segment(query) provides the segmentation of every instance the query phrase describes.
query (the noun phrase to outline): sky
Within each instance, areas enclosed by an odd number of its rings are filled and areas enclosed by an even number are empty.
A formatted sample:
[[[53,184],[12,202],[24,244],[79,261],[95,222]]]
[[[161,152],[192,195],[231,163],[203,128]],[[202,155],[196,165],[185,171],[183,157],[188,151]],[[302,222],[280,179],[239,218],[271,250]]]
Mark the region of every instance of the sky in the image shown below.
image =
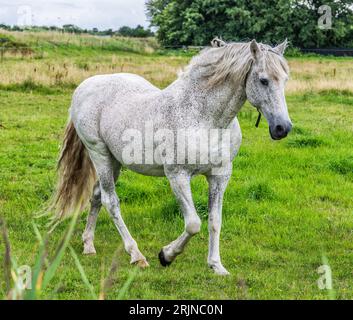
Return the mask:
[[[146,27],[149,25],[145,13],[145,0],[29,0],[0,0],[0,23],[12,25],[45,25],[50,26],[52,25],[61,26],[65,24],[74,24],[82,28],[86,28],[91,29],[95,27],[101,30],[106,29],[111,29],[115,30],[124,25],[133,27],[139,24]]]

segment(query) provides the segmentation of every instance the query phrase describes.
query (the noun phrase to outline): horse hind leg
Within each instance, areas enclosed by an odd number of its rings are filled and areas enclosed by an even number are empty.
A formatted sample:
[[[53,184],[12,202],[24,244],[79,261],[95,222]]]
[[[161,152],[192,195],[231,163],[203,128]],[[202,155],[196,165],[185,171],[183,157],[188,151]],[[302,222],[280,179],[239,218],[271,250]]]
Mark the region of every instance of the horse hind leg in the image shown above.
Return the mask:
[[[87,220],[85,230],[82,236],[84,247],[83,253],[88,255],[92,254],[96,254],[96,250],[94,244],[94,237],[98,215],[102,206],[101,197],[101,191],[99,181],[97,181],[93,188],[91,200],[90,199],[91,204],[90,211],[87,217]],[[119,176],[120,172],[121,165],[116,161],[114,163],[114,181],[116,182]]]
[[[84,247],[83,254],[97,254],[94,246],[94,236],[96,225],[98,215],[102,205],[101,200],[101,193],[99,183],[99,181],[97,181],[93,189],[91,200],[91,206],[90,211],[88,215],[85,230],[82,236]]]
[[[131,257],[131,263],[143,268],[149,266],[146,259],[139,250],[136,242],[132,237],[121,215],[119,199],[115,190],[115,171],[120,171],[121,166],[118,162],[118,170],[115,167],[117,162],[112,156],[104,144],[101,143],[95,150],[89,150],[90,156],[95,167],[99,181],[101,197],[101,202],[110,214],[118,231],[122,238],[125,249]]]

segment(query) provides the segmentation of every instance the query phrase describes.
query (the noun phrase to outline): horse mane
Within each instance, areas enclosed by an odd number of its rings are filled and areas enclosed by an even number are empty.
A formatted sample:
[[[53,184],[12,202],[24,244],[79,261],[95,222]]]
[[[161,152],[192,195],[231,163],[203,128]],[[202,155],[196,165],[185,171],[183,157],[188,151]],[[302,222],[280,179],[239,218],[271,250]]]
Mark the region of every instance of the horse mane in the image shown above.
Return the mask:
[[[213,87],[219,85],[231,77],[236,84],[243,84],[254,60],[250,50],[250,42],[244,43],[230,43],[216,48],[210,47],[203,50],[196,56],[192,59],[190,63],[186,68],[182,75],[183,76],[187,75],[205,78],[207,81],[207,87]],[[278,53],[269,45],[258,43],[259,47],[264,54],[263,63],[264,70],[270,75],[276,78],[289,76],[289,67],[284,57]]]

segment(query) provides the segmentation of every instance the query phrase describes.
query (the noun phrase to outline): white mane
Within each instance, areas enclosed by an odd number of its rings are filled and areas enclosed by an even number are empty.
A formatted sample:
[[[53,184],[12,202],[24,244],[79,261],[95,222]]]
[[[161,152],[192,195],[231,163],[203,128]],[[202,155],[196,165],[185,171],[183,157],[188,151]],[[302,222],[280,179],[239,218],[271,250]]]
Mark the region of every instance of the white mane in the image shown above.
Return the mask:
[[[195,74],[207,79],[209,86],[217,86],[226,80],[231,77],[235,82],[240,84],[244,82],[254,60],[250,50],[250,42],[245,43],[232,43],[216,48],[207,48],[201,51],[198,55],[194,57],[181,75],[183,77],[189,75]],[[287,76],[289,72],[289,69],[285,58],[268,45],[259,43],[259,47],[263,53],[263,66],[270,76],[279,77]]]

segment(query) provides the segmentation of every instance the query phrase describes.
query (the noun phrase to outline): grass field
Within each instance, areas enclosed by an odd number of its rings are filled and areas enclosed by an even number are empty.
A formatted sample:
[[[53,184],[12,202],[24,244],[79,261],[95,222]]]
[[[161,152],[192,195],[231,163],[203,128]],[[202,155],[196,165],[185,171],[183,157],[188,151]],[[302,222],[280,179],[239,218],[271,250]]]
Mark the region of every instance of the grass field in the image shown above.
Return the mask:
[[[81,238],[85,223],[86,213],[79,218],[71,243],[95,292],[99,293],[102,281],[108,274],[114,254],[118,249],[117,271],[105,298],[114,299],[120,297],[133,299],[353,299],[352,263],[353,259],[353,153],[353,83],[350,79],[353,69],[353,58],[289,57],[293,77],[288,84],[287,102],[295,128],[287,139],[275,142],[270,139],[266,123],[262,121],[259,128],[255,128],[256,113],[247,103],[239,116],[243,134],[243,143],[239,154],[234,163],[234,174],[225,195],[223,210],[224,217],[221,238],[221,252],[224,265],[232,274],[228,277],[217,277],[206,265],[208,239],[207,226],[207,186],[204,178],[198,177],[193,180],[194,201],[203,222],[202,230],[169,268],[160,267],[157,255],[161,248],[179,235],[183,228],[184,223],[166,179],[145,177],[124,170],[117,186],[125,221],[151,266],[142,272],[129,265],[129,258],[123,251],[121,240],[108,214],[103,209],[99,217],[95,241],[97,256],[83,256]],[[92,74],[107,72],[133,72],[144,76],[158,86],[164,87],[175,79],[177,70],[184,66],[190,58],[189,54],[160,52],[155,44],[121,45],[121,39],[109,40],[105,45],[94,39],[78,40],[73,36],[66,38],[44,34],[15,34],[11,37],[23,43],[40,44],[41,51],[27,57],[10,54],[0,64],[0,216],[6,219],[13,255],[18,265],[33,265],[39,246],[33,227],[34,221],[43,234],[46,228],[46,219],[34,219],[34,215],[51,195],[55,182],[55,166],[73,88],[83,79]],[[77,299],[92,298],[68,249],[55,276],[40,298]],[[316,270],[326,258],[332,270],[333,291],[319,290],[317,282],[320,276]],[[50,240],[49,259],[69,222],[65,221],[55,231]],[[5,282],[0,277],[0,296],[5,297]],[[0,241],[0,260],[3,260],[3,245]],[[66,68],[68,73],[56,76]],[[126,280],[133,280],[127,289]],[[1,264],[0,275],[5,270]]]

